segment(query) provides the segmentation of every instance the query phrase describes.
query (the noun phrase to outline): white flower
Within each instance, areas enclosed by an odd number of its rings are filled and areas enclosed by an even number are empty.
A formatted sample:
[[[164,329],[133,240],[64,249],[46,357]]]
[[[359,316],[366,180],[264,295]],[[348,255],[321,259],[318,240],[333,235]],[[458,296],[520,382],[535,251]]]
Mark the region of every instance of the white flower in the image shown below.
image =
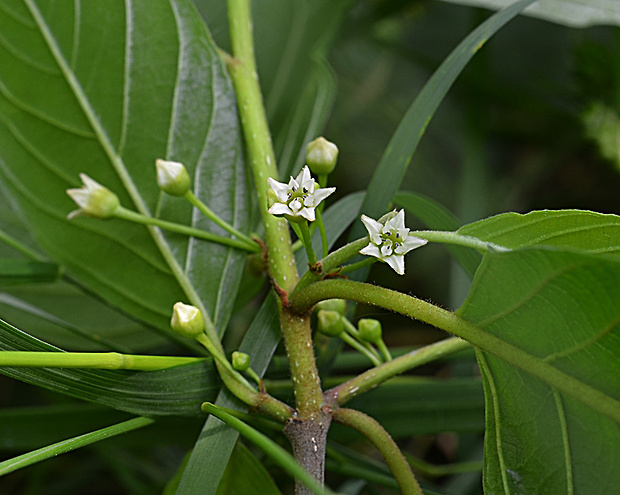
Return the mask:
[[[168,194],[174,196],[183,196],[189,191],[190,185],[190,178],[183,164],[178,162],[157,159],[156,161],[157,181],[160,188],[161,189]]]
[[[315,220],[315,209],[321,202],[335,191],[335,187],[325,188],[316,188],[317,184],[311,176],[308,166],[305,166],[294,180],[292,176],[288,184],[281,183],[271,178],[267,178],[275,197],[275,201],[268,210],[270,214],[279,215],[285,215],[290,220],[294,221],[303,218],[311,222]]]
[[[70,213],[67,218],[71,219],[83,215],[104,219],[111,217],[120,205],[120,201],[114,193],[97,182],[85,174],[81,172],[80,177],[83,183],[82,188],[68,189],[67,193],[75,202],[80,208]]]
[[[422,239],[409,235],[409,229],[404,226],[404,210],[400,210],[397,214],[389,213],[377,221],[364,215],[360,217],[368,231],[370,240],[369,244],[360,251],[360,254],[377,257],[380,260],[387,263],[400,275],[404,275],[404,254],[427,243],[427,240]]]

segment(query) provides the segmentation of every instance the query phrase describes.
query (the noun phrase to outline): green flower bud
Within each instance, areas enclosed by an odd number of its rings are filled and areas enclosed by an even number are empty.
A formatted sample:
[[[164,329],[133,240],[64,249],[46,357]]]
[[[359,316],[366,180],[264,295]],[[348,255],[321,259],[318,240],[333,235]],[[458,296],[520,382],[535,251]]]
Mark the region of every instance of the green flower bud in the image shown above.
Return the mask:
[[[316,306],[317,310],[321,310],[334,311],[344,316],[346,309],[346,300],[342,299],[330,299],[319,302]]]
[[[240,371],[245,371],[249,369],[250,365],[250,357],[248,354],[236,351],[232,355],[232,365],[235,370]]]
[[[339,150],[335,144],[328,141],[322,137],[319,137],[307,145],[306,150],[306,161],[312,172],[318,175],[327,175],[332,172],[336,164]]]
[[[203,317],[199,309],[191,305],[187,305],[177,301],[173,308],[173,315],[171,321],[171,328],[176,332],[188,338],[194,338],[203,333],[205,326]]]
[[[360,319],[358,323],[359,337],[362,340],[367,342],[376,344],[382,340],[382,329],[381,324],[378,320],[372,319]]]
[[[68,215],[69,220],[78,216],[85,215],[101,219],[106,219],[112,217],[120,205],[119,198],[111,191],[95,181],[84,173],[80,173],[80,177],[83,183],[82,188],[68,189],[67,193],[75,202],[78,205],[79,209],[72,212]]]
[[[157,180],[158,184],[161,190],[172,196],[183,196],[189,191],[190,185],[190,178],[183,164],[177,162],[158,159],[156,160]]]
[[[317,315],[318,327],[318,331],[329,337],[338,337],[343,331],[344,324],[342,320],[342,316],[336,311],[324,310],[320,310]]]

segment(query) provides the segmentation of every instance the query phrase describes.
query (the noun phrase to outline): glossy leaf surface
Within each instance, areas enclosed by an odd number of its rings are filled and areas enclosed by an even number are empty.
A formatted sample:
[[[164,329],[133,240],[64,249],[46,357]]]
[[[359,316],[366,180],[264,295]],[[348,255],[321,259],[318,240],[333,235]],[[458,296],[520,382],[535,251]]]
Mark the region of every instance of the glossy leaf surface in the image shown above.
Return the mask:
[[[195,194],[222,217],[242,229],[247,225],[246,184],[233,92],[202,20],[189,0],[73,3],[29,0],[3,2],[0,27],[3,33],[0,49],[0,177],[17,200],[38,242],[89,288],[122,309],[162,329],[167,329],[172,305],[180,299],[203,306],[222,332],[228,319],[243,266],[241,254],[232,249],[116,220],[104,222],[87,218],[68,220],[65,215],[75,207],[65,193],[66,188],[78,187],[78,173],[84,172],[116,193],[126,208],[220,233],[181,200],[164,196],[156,186],[154,162],[158,157],[184,162],[192,178]]]
[[[459,312],[460,316],[584,383],[602,394],[619,416],[620,384],[620,366],[617,357],[620,352],[620,266],[617,255],[620,244],[620,219],[616,216],[577,211],[552,212],[544,211],[526,215],[504,214],[463,227],[459,232],[516,249],[510,252],[486,254],[474,280],[470,294]],[[484,379],[486,402],[486,447],[484,483],[487,493],[606,493],[620,482],[616,467],[620,459],[620,425],[614,420],[588,407],[599,405],[579,402],[539,379],[489,354],[480,352],[478,358]]]

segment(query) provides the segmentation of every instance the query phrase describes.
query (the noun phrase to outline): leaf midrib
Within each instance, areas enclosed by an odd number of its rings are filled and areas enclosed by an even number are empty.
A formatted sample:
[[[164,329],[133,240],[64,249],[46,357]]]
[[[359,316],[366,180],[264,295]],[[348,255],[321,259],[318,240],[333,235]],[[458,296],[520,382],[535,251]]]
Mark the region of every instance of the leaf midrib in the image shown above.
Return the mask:
[[[75,76],[63,56],[39,9],[32,0],[25,0],[26,4],[52,55],[59,67],[91,126],[99,142],[113,167],[116,171],[138,210],[144,215],[151,216],[149,211],[128,172],[121,157],[116,153],[105,131],[98,120],[95,113]],[[150,226],[148,228],[159,250],[171,269],[175,277],[192,304],[200,308],[206,320],[210,318],[200,298],[188,278],[174,257],[161,232],[158,228]],[[130,10],[131,0],[126,0],[127,11]],[[129,39],[126,35],[125,44],[129,43]],[[126,116],[124,112],[124,120]]]

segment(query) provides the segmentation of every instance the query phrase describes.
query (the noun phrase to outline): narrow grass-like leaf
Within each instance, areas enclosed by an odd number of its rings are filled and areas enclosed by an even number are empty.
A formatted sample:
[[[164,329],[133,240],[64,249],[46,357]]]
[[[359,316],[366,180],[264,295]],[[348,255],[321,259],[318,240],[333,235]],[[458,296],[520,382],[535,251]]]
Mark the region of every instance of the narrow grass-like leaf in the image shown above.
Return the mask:
[[[158,371],[145,371],[137,372],[110,370],[90,370],[51,368],[36,369],[3,367],[0,371],[4,375],[69,396],[140,415],[175,415],[194,416],[200,414],[200,403],[209,397],[214,397],[221,386],[211,359],[199,363],[179,366]],[[0,350],[17,351],[27,350],[32,351],[63,352],[61,350],[32,337],[0,320]]]
[[[155,420],[144,417],[138,417],[127,421],[63,441],[48,446],[7,460],[0,463],[0,476],[42,461],[100,441],[153,424]]]
[[[53,263],[15,259],[0,259],[0,287],[4,287],[32,283],[47,283],[55,281],[59,275],[59,266]]]
[[[183,473],[176,495],[193,495],[199,493],[203,495],[215,494],[218,486],[238,437],[237,431],[231,428],[224,427],[216,418],[209,416],[194,447]],[[280,339],[278,313],[274,295],[270,294],[261,307],[246,334],[239,350],[251,356],[251,366],[259,376],[263,376]],[[223,388],[217,397],[216,404],[223,407],[242,407],[227,390]]]
[[[422,136],[437,108],[458,76],[470,60],[491,36],[535,0],[521,0],[492,16],[470,33],[444,61],[426,84],[406,113],[387,147],[368,187],[360,212],[376,219],[384,214],[386,209],[399,188],[408,166]],[[351,234],[351,240],[364,236],[364,226],[358,221]]]
[[[328,489],[324,488],[308,473],[302,468],[288,452],[264,435],[240,420],[231,415],[221,408],[209,403],[204,403],[202,407],[204,411],[215,416],[219,419],[235,429],[247,439],[259,447],[267,455],[284,470],[301,481],[313,492],[317,494],[334,494]]]
[[[269,473],[264,466],[252,453],[251,451],[240,442],[238,442],[217,491],[217,495],[227,495],[235,493],[251,495],[278,495],[281,493]]]
[[[524,14],[549,21],[574,27],[586,27],[598,25],[620,25],[620,4],[613,0],[540,0],[524,11]],[[494,9],[501,9],[511,4],[515,0],[442,0],[447,2]]]

